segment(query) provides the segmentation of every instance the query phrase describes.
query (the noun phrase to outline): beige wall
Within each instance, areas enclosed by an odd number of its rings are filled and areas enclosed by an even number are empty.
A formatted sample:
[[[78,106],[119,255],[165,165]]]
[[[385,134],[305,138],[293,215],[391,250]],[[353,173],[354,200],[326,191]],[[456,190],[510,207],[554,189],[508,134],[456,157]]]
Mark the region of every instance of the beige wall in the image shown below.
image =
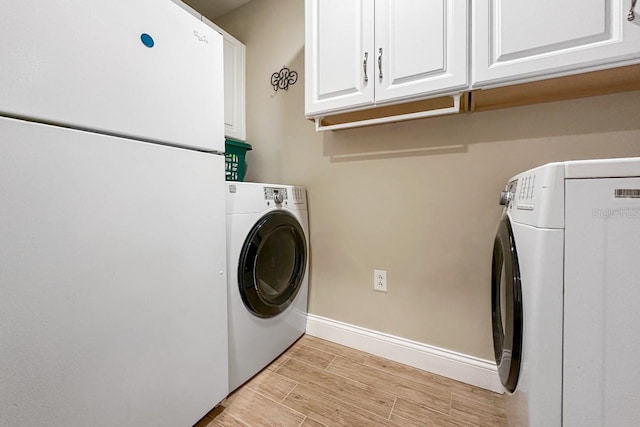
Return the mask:
[[[443,117],[343,131],[316,133],[313,124],[304,118],[304,2],[300,0],[256,0],[215,22],[247,45],[247,139],[255,148],[248,155],[248,181],[301,184],[307,187],[310,210],[311,262],[309,311],[314,314],[475,356],[492,361],[490,310],[490,260],[495,229],[501,213],[497,198],[508,178],[518,172],[554,160],[640,155],[640,92],[494,111]],[[298,72],[301,79],[287,91],[272,92],[270,76],[284,65]],[[388,293],[379,293],[372,290],[373,269],[388,270]],[[366,156],[377,151],[425,148],[421,154]]]

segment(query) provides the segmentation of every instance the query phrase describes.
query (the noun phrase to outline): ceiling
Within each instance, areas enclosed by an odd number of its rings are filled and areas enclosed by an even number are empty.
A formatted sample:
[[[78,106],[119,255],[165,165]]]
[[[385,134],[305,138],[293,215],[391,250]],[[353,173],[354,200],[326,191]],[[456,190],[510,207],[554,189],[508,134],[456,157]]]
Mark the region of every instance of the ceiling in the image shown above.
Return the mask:
[[[210,19],[213,20],[218,17],[222,16],[247,3],[252,0],[184,0],[182,1],[191,7],[201,14]]]

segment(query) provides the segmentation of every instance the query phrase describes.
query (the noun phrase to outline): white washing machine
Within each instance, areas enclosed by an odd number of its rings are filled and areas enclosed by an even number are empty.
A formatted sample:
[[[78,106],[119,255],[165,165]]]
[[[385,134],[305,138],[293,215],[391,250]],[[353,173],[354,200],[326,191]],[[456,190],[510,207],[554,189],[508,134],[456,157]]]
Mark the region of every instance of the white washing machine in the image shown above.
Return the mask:
[[[306,192],[303,187],[254,183],[227,183],[226,198],[228,285],[229,355],[229,388],[234,390],[264,368],[299,338],[305,332],[307,315],[308,276],[308,214]]]
[[[500,198],[505,207],[494,243],[492,269],[492,314],[494,349],[500,378],[507,393],[507,419],[511,426],[605,426],[609,427],[638,425],[640,389],[640,367],[637,362],[640,344],[640,158],[555,162],[512,177]]]

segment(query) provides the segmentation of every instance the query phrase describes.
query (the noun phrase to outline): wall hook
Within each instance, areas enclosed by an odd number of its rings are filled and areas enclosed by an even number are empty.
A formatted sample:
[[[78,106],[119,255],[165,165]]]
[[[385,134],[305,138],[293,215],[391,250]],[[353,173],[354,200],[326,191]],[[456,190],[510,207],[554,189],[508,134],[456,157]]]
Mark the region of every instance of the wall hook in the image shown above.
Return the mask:
[[[288,90],[289,86],[294,84],[297,82],[298,74],[296,71],[292,71],[286,67],[284,65],[281,70],[272,74],[271,79],[271,84],[273,88],[276,92],[280,89]]]

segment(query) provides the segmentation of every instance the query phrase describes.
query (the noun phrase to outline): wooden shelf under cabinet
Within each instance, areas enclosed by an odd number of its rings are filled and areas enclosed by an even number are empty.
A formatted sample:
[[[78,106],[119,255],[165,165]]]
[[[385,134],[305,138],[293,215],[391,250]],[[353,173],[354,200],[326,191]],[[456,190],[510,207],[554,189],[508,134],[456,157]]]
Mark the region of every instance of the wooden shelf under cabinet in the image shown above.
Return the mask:
[[[640,64],[532,82],[495,88],[475,90],[463,93],[460,99],[459,112],[471,113],[543,103],[567,100],[623,92],[640,90]],[[341,126],[351,123],[357,123],[386,118],[397,118],[392,122],[407,120],[403,117],[416,113],[449,109],[454,103],[452,95],[427,99],[328,115],[317,118],[308,118],[313,121],[318,120],[317,126],[328,127]],[[367,123],[363,126],[375,125]]]
[[[627,66],[592,72],[585,73],[545,80],[490,89],[477,90],[469,92],[467,102],[469,112],[477,112],[535,104],[573,99],[630,91],[640,90],[640,65]]]

